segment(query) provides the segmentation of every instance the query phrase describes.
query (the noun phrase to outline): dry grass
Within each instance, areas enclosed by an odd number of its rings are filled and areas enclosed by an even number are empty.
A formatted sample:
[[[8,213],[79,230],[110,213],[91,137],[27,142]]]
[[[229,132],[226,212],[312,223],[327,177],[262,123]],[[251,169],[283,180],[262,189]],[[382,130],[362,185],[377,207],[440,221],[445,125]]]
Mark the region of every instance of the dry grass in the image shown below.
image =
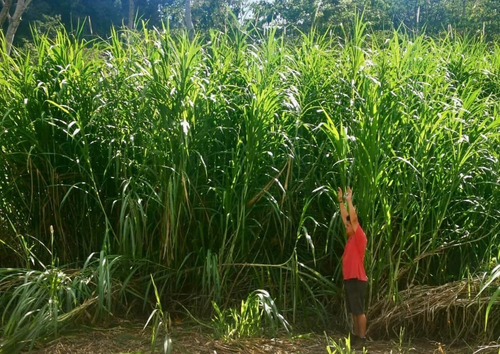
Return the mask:
[[[458,281],[438,286],[415,286],[399,292],[398,300],[394,302],[386,298],[379,301],[371,307],[369,315],[370,320],[369,332],[378,336],[389,336],[398,335],[400,328],[404,328],[415,336],[423,336],[433,338],[451,338],[455,340],[480,340],[478,333],[483,333],[486,338],[497,338],[500,331],[500,310],[498,306],[493,306],[487,331],[483,332],[485,319],[485,309],[490,299],[485,293],[481,294],[482,298],[477,296],[481,288],[481,279],[475,278],[468,281]]]
[[[484,308],[489,300],[487,292],[480,293],[485,298],[477,298],[482,283],[480,278],[475,278],[468,281],[460,281],[438,286],[415,286],[400,292],[400,296],[397,303],[381,300],[371,307],[368,314],[369,322],[369,331],[368,353],[500,353],[500,342],[489,342],[484,338],[495,338],[499,333],[499,307],[494,306],[491,314],[489,332],[484,332],[484,337],[478,336],[484,325]],[[282,333],[276,338],[255,337],[228,341],[215,339],[213,332],[190,319],[175,318],[171,323],[170,334],[174,348],[173,353],[247,353],[251,354],[264,353],[325,353],[330,340],[340,341],[344,334],[339,332],[311,333],[298,336],[299,330],[292,337]],[[151,327],[143,329],[144,321],[138,319],[130,321],[116,319],[105,327],[101,324],[95,324],[91,327],[82,325],[49,342],[38,342],[33,352],[37,354],[88,353],[151,353]]]
[[[174,348],[173,353],[206,354],[220,354],[243,353],[251,354],[270,353],[278,354],[293,353],[311,354],[326,353],[327,340],[324,334],[310,334],[293,337],[282,336],[278,338],[254,338],[227,342],[213,339],[212,334],[196,325],[179,323],[172,328],[172,337]],[[39,354],[60,354],[73,353],[77,354],[90,353],[101,354],[126,353],[151,353],[150,340],[150,330],[143,331],[141,323],[122,322],[121,324],[111,328],[84,328],[65,335],[48,343],[40,343],[32,353]],[[498,346],[452,346],[438,342],[424,339],[420,339],[402,344],[392,340],[381,340],[368,342],[368,353],[454,353],[462,354],[475,352],[480,353],[498,353]],[[341,339],[342,335],[338,333],[329,334],[329,337],[337,341]]]
[[[213,339],[211,334],[198,330],[194,325],[189,328],[175,327],[172,331],[172,337],[174,348],[174,353],[297,353],[313,353],[324,352],[326,345],[325,337],[320,335],[310,335],[305,338],[292,340],[287,337],[274,339],[264,338],[257,338],[240,340],[228,342]],[[143,331],[140,324],[126,326],[119,326],[107,329],[94,328],[67,335],[40,346],[41,347],[33,352],[39,354],[88,353],[151,353],[150,338],[150,330]]]

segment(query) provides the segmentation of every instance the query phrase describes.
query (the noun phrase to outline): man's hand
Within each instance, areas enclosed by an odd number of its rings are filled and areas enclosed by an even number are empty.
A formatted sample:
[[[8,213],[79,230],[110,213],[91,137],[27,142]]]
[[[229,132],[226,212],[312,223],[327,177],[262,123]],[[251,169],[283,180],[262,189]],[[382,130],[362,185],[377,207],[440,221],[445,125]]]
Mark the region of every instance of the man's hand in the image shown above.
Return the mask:
[[[352,199],[352,191],[350,187],[347,187],[346,192],[346,196],[345,196],[347,201],[350,202]]]
[[[343,196],[343,192],[341,187],[338,187],[338,199],[341,216],[344,224],[347,228],[347,219],[348,213],[345,205],[344,204]]]

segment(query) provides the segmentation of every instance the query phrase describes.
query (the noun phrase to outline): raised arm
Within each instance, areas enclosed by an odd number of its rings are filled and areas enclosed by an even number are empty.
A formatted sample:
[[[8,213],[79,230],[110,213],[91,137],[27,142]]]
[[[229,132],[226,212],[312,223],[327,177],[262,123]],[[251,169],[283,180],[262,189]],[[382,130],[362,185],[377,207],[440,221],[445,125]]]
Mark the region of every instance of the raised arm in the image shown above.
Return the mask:
[[[338,200],[341,214],[343,223],[347,228],[347,221],[348,213],[345,206],[343,198],[343,194],[342,189],[341,187],[338,187]]]
[[[350,187],[347,187],[346,192],[346,200],[348,204],[349,212],[349,218],[354,231],[356,231],[359,224],[357,214],[352,202],[352,191]]]

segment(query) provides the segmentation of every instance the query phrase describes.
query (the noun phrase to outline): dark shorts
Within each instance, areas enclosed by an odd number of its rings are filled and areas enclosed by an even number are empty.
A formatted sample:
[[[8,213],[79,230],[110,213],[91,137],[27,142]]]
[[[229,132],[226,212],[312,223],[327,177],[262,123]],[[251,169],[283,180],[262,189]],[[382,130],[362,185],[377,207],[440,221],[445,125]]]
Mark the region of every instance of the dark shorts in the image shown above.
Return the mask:
[[[363,281],[356,279],[349,279],[344,281],[344,286],[346,297],[347,311],[355,315],[359,315],[365,313],[364,309],[365,299],[367,288],[367,281]]]

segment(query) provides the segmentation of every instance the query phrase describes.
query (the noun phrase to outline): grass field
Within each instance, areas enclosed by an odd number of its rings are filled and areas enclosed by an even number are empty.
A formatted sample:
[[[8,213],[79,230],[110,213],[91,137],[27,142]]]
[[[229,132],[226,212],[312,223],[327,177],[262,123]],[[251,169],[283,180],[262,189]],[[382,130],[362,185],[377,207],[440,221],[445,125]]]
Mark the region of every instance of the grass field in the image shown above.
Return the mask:
[[[369,277],[369,316],[373,333],[380,337],[398,336],[403,329],[411,337],[488,342],[498,340],[500,329],[499,295],[500,167],[500,45],[472,37],[431,38],[395,32],[386,38],[371,34],[362,20],[357,19],[339,36],[310,32],[291,42],[272,30],[234,29],[193,38],[165,29],[133,31],[116,29],[108,40],[87,40],[59,29],[56,38],[36,33],[34,43],[8,57],[0,51],[0,300],[2,349],[8,351],[32,346],[37,339],[53,336],[76,323],[101,323],[114,316],[148,312],[155,339],[169,332],[169,313],[188,312],[199,318],[214,316],[213,329],[223,337],[232,333],[261,334],[261,323],[274,330],[299,323],[348,326],[343,310],[340,265],[345,236],[335,196],[337,186],[353,187],[353,199],[369,239],[365,263]],[[251,298],[257,289],[265,290],[268,296]],[[413,312],[400,315],[409,303]]]

